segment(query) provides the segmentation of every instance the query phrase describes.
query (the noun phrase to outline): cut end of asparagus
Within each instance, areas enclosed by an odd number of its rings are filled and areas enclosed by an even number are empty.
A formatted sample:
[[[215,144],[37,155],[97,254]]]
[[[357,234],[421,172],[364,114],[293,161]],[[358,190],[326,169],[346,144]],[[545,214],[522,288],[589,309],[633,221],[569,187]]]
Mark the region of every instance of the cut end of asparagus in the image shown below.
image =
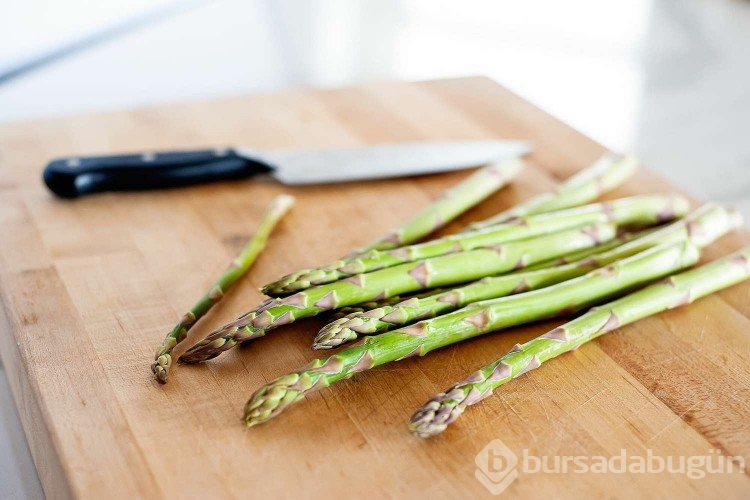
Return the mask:
[[[675,219],[684,217],[690,210],[691,203],[685,196],[679,195],[672,195],[670,198],[670,206],[666,213],[659,214],[662,221],[670,221]]]
[[[733,208],[727,208],[727,212],[729,220],[729,224],[728,224],[731,229],[735,229],[741,227],[744,222],[744,218],[740,212]]]
[[[287,194],[281,194],[272,200],[268,207],[268,212],[273,212],[281,216],[285,214],[293,205],[295,202],[295,197],[291,195]]]

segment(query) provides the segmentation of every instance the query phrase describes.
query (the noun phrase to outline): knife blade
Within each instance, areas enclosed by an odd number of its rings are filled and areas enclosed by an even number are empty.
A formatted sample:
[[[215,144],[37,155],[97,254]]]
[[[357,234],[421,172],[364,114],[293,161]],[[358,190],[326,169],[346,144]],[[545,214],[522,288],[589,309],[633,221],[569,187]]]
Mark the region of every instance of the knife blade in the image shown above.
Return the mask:
[[[431,142],[382,144],[355,148],[300,151],[262,151],[244,148],[238,148],[65,158],[54,160],[45,167],[43,177],[48,188],[59,196],[69,198],[106,191],[138,190],[168,188],[221,180],[238,179],[260,174],[270,174],[284,184],[318,184],[426,174],[473,167],[490,162],[520,156],[532,150],[528,142],[512,140],[480,140],[473,141]]]

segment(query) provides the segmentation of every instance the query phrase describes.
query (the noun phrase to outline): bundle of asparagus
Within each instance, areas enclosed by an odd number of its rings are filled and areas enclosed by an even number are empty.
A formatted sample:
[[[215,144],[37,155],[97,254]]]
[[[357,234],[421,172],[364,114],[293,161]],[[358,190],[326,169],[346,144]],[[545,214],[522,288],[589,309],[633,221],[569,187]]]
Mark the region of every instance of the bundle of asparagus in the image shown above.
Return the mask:
[[[179,362],[188,363],[201,362],[212,358],[242,342],[263,336],[268,331],[306,317],[367,301],[385,298],[425,289],[460,283],[481,278],[489,274],[498,274],[599,244],[616,236],[616,226],[611,223],[595,223],[578,228],[570,229],[529,240],[514,241],[498,246],[450,254],[414,262],[410,262],[307,289],[287,297],[265,302],[233,322],[217,330],[194,346],[179,358]]]
[[[627,225],[649,225],[686,214],[688,203],[684,198],[676,196],[645,196],[622,199],[611,203],[593,205],[576,210],[528,219],[519,219],[520,224],[509,223],[492,230],[473,232],[411,247],[416,254],[412,261],[407,253],[389,261],[389,266],[364,273],[352,275],[340,280],[308,287],[297,293],[263,303],[231,323],[213,332],[181,356],[179,361],[185,363],[201,362],[212,358],[242,342],[263,336],[268,330],[320,313],[373,300],[377,300],[425,289],[457,284],[506,272],[601,244],[615,237],[616,226],[611,222],[600,222],[564,229],[576,221],[580,224],[603,219]],[[561,230],[528,238],[528,228],[542,227],[553,228],[557,223]],[[336,341],[327,338],[315,344],[321,348],[333,347]],[[527,236],[527,239],[507,239],[514,237],[506,235]],[[555,282],[551,280],[538,286]],[[438,255],[430,258],[431,252]],[[431,250],[419,253],[425,248]]]
[[[245,407],[245,423],[251,426],[267,421],[307,394],[372,367],[418,355],[480,335],[537,320],[573,314],[621,296],[627,296],[595,309],[551,332],[517,348],[430,401],[413,417],[411,430],[420,437],[440,433],[468,406],[488,396],[495,387],[570,349],[628,322],[687,302],[748,277],[750,250],[626,295],[696,263],[702,249],[740,224],[738,214],[709,203],[688,215],[689,203],[682,196],[656,195],[638,196],[585,205],[629,178],[638,164],[634,157],[607,155],[556,189],[473,225],[466,231],[421,243],[417,242],[504,185],[519,172],[520,162],[503,162],[478,171],[391,234],[333,263],[292,273],[262,288],[271,298],[201,340],[178,359],[183,364],[208,360],[235,346],[298,319],[336,311],[337,315],[317,335],[313,348],[326,350],[359,338],[356,343],[275,380],[256,391]],[[153,369],[158,378],[166,380],[172,347],[184,337],[191,321],[179,323],[158,352]],[[219,293],[209,294],[191,311],[193,323],[238,276],[217,281]],[[240,259],[247,269],[252,260]]]
[[[316,360],[297,371],[279,378],[256,391],[245,407],[245,421],[250,427],[274,417],[307,394],[326,387],[335,382],[382,364],[418,355],[423,356],[431,351],[466,339],[512,326],[575,312],[642,284],[665,276],[697,262],[700,250],[689,242],[679,242],[656,247],[567,281],[538,290],[472,304],[454,312],[400,329],[374,336],[370,336],[330,357]]]
[[[208,360],[244,341],[264,335],[267,330],[315,314],[375,300],[383,300],[406,292],[393,292],[390,287],[373,293],[355,294],[365,275],[370,282],[371,274],[354,276],[332,283],[331,288],[311,285],[304,294],[297,293],[280,300],[267,300],[231,323],[214,331],[178,359],[182,363],[193,363]],[[425,223],[429,220],[449,220],[487,196],[485,184],[498,188],[518,173],[519,165],[511,161],[484,168],[454,188],[444,193],[442,197],[394,231],[398,238],[384,238],[352,254],[350,258],[369,252],[391,249],[400,244],[408,244],[425,236],[439,225]],[[540,213],[550,209],[571,207],[590,201],[599,195],[616,187],[631,175],[637,163],[630,157],[623,158],[608,154],[592,165],[566,181],[554,192],[539,196],[515,208],[512,216]],[[404,266],[393,266],[387,276],[403,276],[411,272],[420,283],[429,263],[409,269]],[[267,291],[284,287],[310,271],[306,270],[286,276],[274,284],[263,287]],[[578,250],[566,246],[559,252],[550,251],[539,257],[538,262],[562,257]],[[452,258],[439,264],[459,266],[471,262],[472,255],[462,254],[462,258],[454,263]],[[459,276],[454,283],[480,278],[484,275],[495,274],[509,270],[498,267],[474,278]],[[588,248],[602,241],[595,241],[581,246]],[[279,289],[279,295],[289,291]],[[523,266],[531,262],[519,261]],[[262,319],[256,319],[267,310]],[[368,285],[368,292],[375,287]],[[421,285],[415,289],[427,288]],[[547,239],[546,243],[556,243]]]

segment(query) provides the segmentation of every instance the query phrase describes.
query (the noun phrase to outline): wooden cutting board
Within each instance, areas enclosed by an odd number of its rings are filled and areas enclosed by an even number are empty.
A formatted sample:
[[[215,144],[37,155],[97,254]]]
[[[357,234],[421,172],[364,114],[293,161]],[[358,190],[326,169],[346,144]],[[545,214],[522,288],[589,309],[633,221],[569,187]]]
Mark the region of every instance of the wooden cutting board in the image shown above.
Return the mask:
[[[44,490],[50,498],[75,496],[107,498],[312,497],[466,497],[491,495],[475,477],[475,455],[495,438],[519,456],[582,455],[612,457],[624,450],[628,456],[706,456],[715,450],[750,461],[750,282],[690,305],[626,327],[521,377],[466,413],[460,422],[439,438],[422,441],[406,432],[411,412],[431,396],[502,353],[552,327],[550,321],[479,338],[415,359],[385,366],[315,394],[269,424],[248,430],[239,422],[243,404],[256,387],[319,356],[308,348],[323,319],[312,319],[285,328],[201,366],[174,368],[168,386],[155,384],[149,368],[153,351],[173,324],[214,279],[255,228],[264,205],[279,192],[292,192],[299,200],[249,274],[191,334],[193,340],[259,302],[258,286],[287,272],[332,260],[395,226],[467,173],[346,185],[286,188],[272,181],[249,180],[164,192],[101,195],[70,202],[51,197],[40,182],[40,171],[50,157],[90,153],[243,144],[269,149],[348,146],[377,142],[434,139],[524,138],[532,141],[537,149],[519,180],[460,219],[450,229],[484,217],[554,186],[599,156],[605,149],[489,80],[472,78],[421,83],[382,83],[338,90],[285,92],[0,126],[0,272],[2,356]],[[699,480],[680,474],[521,473],[504,494],[527,498],[747,497],[750,481],[746,474],[713,474]],[[645,168],[610,197],[676,190]],[[721,240],[705,252],[711,260],[750,243],[750,233],[744,231]]]

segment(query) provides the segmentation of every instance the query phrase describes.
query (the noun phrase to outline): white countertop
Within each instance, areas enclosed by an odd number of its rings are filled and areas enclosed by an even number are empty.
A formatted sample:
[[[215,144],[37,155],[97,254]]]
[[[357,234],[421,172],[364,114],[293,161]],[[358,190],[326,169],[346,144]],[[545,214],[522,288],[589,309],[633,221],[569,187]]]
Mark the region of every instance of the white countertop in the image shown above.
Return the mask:
[[[25,438],[7,381],[4,369],[0,363],[0,499],[40,499],[44,497]]]

